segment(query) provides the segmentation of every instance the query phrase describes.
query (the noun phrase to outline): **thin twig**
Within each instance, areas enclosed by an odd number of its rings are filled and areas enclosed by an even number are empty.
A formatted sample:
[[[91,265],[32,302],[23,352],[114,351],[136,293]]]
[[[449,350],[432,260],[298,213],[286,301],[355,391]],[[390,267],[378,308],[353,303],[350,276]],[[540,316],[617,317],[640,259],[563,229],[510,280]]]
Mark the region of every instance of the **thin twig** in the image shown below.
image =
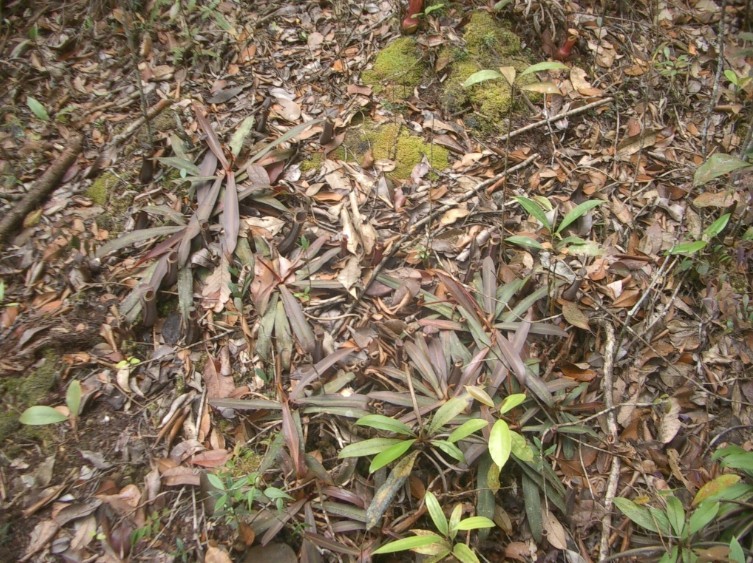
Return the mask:
[[[702,155],[705,160],[708,148],[708,132],[710,125],[712,115],[715,107],[724,65],[724,49],[725,31],[724,22],[727,0],[722,0],[718,37],[718,49],[717,66],[711,96],[709,102],[709,106],[702,130]]]
[[[618,429],[615,414],[613,410],[613,375],[615,351],[615,333],[612,324],[606,320],[602,323],[606,333],[606,340],[604,352],[604,363],[602,383],[602,389],[606,406],[609,411],[607,415],[607,425],[609,440],[613,447],[618,438]],[[603,561],[608,556],[611,525],[611,514],[613,502],[617,489],[620,470],[620,457],[613,452],[610,474],[604,500],[604,515],[602,519],[602,529],[599,552],[599,561]]]
[[[456,206],[478,195],[481,191],[497,182],[508,175],[527,166],[540,156],[536,153],[524,161],[479,184],[458,199],[437,208],[431,213],[411,226],[408,230],[381,259],[372,272],[369,278],[364,284],[363,288],[356,298],[352,301],[348,308],[342,316],[346,317],[352,313],[365,295],[371,285],[384,268],[386,264],[411,237],[422,227]],[[345,319],[344,318],[334,326],[333,334],[337,334],[342,329]]]
[[[549,118],[532,123],[499,137],[498,141],[505,141],[513,138],[527,131],[555,123],[565,118],[582,113],[589,110],[614,101],[612,97],[609,97],[604,99],[561,113]]]

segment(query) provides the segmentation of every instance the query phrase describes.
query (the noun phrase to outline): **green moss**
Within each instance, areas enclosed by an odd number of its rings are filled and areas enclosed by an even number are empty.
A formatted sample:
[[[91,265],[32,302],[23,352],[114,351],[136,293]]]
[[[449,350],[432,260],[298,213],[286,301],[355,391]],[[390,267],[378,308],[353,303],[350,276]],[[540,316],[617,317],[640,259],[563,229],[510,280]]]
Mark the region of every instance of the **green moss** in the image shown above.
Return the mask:
[[[534,75],[519,76],[520,72],[529,66],[530,62],[521,52],[520,39],[504,22],[500,22],[487,12],[476,12],[471,16],[464,33],[465,51],[454,48],[444,48],[439,55],[440,60],[451,61],[451,71],[442,94],[442,101],[449,113],[457,113],[471,105],[475,113],[467,118],[467,125],[483,133],[492,133],[504,130],[504,123],[514,105],[511,86],[503,78],[483,82],[470,88],[465,88],[462,83],[479,70],[496,70],[501,67],[512,66],[518,71],[518,84],[527,84],[537,80]],[[541,95],[526,93],[533,102],[539,99]]]
[[[120,179],[117,175],[110,171],[105,171],[98,177],[95,180],[86,192],[88,197],[96,204],[102,206],[106,206],[114,189],[120,181]]]
[[[103,207],[107,210],[96,218],[98,226],[118,234],[123,219],[133,200],[136,191],[127,189],[128,183],[127,178],[121,177],[110,171],[105,171],[98,177],[86,191],[88,197],[96,204]]]
[[[400,180],[409,178],[414,167],[419,164],[425,155],[428,159],[432,168],[438,170],[446,168],[449,164],[449,153],[445,148],[428,143],[404,127],[393,123],[377,126],[372,123],[365,123],[362,128],[350,130],[343,144],[343,150],[337,154],[340,158],[360,161],[368,150],[372,150],[372,155],[375,160],[389,159],[395,161],[395,169],[388,174],[393,178]]]
[[[42,438],[45,434],[45,427],[29,427],[20,425],[18,418],[26,408],[43,403],[47,395],[57,386],[59,367],[57,361],[57,356],[54,351],[47,351],[41,364],[31,372],[20,377],[10,377],[0,380],[0,397],[2,397],[2,414],[0,414],[0,442],[21,430],[25,438],[29,439]]]
[[[492,15],[485,11],[479,11],[472,14],[468,23],[465,28],[464,37],[467,49],[481,66],[485,68],[495,68],[495,64],[501,59],[518,54],[521,50],[521,42],[519,37],[511,30],[507,24],[497,21]]]
[[[404,97],[410,94],[415,86],[420,84],[425,68],[418,51],[417,45],[414,39],[409,37],[401,37],[392,42],[378,54],[371,70],[364,71],[361,76],[364,83],[371,86],[375,93],[391,94],[391,97]]]
[[[312,153],[307,156],[300,164],[300,168],[301,172],[305,173],[313,170],[317,170],[320,168],[323,161],[323,157],[322,153]]]

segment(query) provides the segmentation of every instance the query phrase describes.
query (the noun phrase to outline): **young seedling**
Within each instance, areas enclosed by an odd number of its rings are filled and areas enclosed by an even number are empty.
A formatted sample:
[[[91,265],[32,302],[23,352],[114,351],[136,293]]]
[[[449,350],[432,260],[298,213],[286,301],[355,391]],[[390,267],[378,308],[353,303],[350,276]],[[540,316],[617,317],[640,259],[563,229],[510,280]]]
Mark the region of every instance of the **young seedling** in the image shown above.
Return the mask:
[[[30,407],[23,412],[19,420],[22,424],[31,425],[43,425],[56,424],[61,422],[68,421],[73,429],[76,429],[78,417],[80,413],[82,392],[80,381],[74,380],[68,387],[66,395],[66,406],[62,406],[54,408],[47,406],[38,405]]]
[[[438,533],[433,531],[420,529],[411,530],[417,535],[386,543],[372,553],[376,555],[409,550],[429,557],[423,560],[427,563],[440,561],[451,555],[463,563],[478,563],[479,559],[469,546],[464,543],[455,541],[459,531],[467,531],[494,527],[494,522],[487,517],[477,516],[461,519],[462,513],[462,506],[459,502],[454,508],[448,521],[435,495],[427,490],[424,499],[427,510]]]

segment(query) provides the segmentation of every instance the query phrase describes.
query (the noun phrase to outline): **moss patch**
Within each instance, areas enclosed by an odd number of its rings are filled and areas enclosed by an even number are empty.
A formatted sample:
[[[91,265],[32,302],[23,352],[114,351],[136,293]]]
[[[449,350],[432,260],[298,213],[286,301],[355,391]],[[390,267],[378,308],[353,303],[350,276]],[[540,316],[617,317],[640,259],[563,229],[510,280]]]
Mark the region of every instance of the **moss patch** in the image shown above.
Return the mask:
[[[367,151],[371,150],[373,158],[377,160],[387,159],[395,161],[395,169],[388,174],[394,179],[401,180],[409,178],[414,167],[426,156],[432,168],[438,170],[446,168],[449,164],[449,153],[445,148],[428,143],[405,127],[392,123],[379,126],[372,123],[365,123],[361,129],[350,129],[342,146],[337,155],[343,159],[360,161]]]
[[[469,117],[467,125],[486,134],[504,130],[504,122],[513,104],[512,90],[504,79],[500,79],[484,82],[470,88],[462,87],[463,82],[474,73],[485,69],[496,70],[500,67],[513,66],[519,73],[530,65],[530,61],[522,54],[520,38],[503,22],[498,21],[487,12],[475,12],[471,17],[464,31],[465,50],[446,48],[440,53],[439,58],[451,61],[451,71],[443,92],[443,103],[450,113],[460,112],[470,104],[478,115]],[[520,84],[535,82],[537,77],[531,75],[517,78]],[[528,94],[534,100],[538,95]]]
[[[106,206],[110,198],[112,192],[121,180],[117,175],[110,171],[105,171],[98,177],[95,180],[86,192],[87,196],[96,204],[102,206]]]
[[[3,408],[0,417],[0,443],[22,428],[23,433],[27,438],[31,438],[38,434],[43,427],[23,427],[18,421],[21,412],[29,407],[43,403],[46,397],[57,386],[59,369],[55,352],[50,351],[45,354],[43,362],[33,371],[20,377],[10,377],[0,380],[0,395],[3,401]]]
[[[105,171],[98,177],[86,191],[87,196],[96,204],[107,210],[96,218],[97,225],[114,233],[120,232],[120,226],[125,217],[125,213],[131,204],[136,192],[128,189],[128,182],[111,171]]]
[[[385,94],[391,97],[403,98],[410,95],[415,87],[420,84],[425,70],[425,66],[419,54],[418,47],[414,39],[407,37],[401,37],[391,43],[380,52],[377,56],[372,69],[363,72],[361,76],[364,83],[371,86],[375,93]]]

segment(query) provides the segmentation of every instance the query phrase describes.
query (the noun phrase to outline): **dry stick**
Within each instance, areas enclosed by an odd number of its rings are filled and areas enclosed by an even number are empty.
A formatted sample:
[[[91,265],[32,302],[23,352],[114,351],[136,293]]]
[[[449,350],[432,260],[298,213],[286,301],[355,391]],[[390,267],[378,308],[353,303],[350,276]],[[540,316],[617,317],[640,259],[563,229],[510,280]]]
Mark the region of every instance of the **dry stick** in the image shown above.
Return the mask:
[[[0,246],[4,245],[13,230],[24,218],[31,211],[43,200],[56,189],[60,181],[82,151],[83,135],[74,135],[67,141],[65,150],[32,186],[22,200],[11,209],[0,222]]]
[[[172,104],[172,100],[166,99],[161,99],[160,101],[149,109],[145,116],[142,116],[130,123],[126,129],[112,139],[109,145],[110,148],[119,146],[127,140],[148,120],[152,120],[161,112]]]
[[[704,159],[707,157],[708,143],[708,135],[711,119],[717,100],[718,93],[725,60],[724,57],[725,33],[724,19],[726,10],[727,0],[722,0],[718,37],[718,48],[717,67],[714,79],[713,87],[709,103],[708,111],[703,125],[702,134],[702,155]]]
[[[346,311],[342,316],[342,320],[335,325],[333,334],[339,333],[345,321],[354,310],[368,290],[371,285],[384,268],[387,262],[417,230],[449,210],[479,194],[483,190],[499,181],[508,175],[527,166],[539,156],[536,152],[524,161],[479,184],[455,201],[438,207],[426,217],[412,225],[409,229],[391,249],[388,253],[383,256],[359,294],[351,303]]]
[[[533,129],[557,122],[558,121],[567,117],[579,114],[599,106],[609,103],[613,101],[612,96],[604,99],[591,103],[581,107],[566,111],[553,117],[532,123],[521,128],[499,137],[498,141],[505,141]]]
[[[607,425],[609,436],[609,441],[613,446],[618,438],[618,431],[616,417],[613,408],[613,375],[615,351],[615,334],[614,329],[610,322],[606,320],[602,322],[606,333],[606,341],[604,355],[604,371],[602,385],[606,409],[610,409],[607,415]],[[599,561],[603,561],[608,556],[611,525],[611,515],[613,500],[617,491],[620,469],[620,457],[614,452],[612,459],[610,474],[604,500],[604,508],[605,512],[602,518],[602,529],[599,552]]]

